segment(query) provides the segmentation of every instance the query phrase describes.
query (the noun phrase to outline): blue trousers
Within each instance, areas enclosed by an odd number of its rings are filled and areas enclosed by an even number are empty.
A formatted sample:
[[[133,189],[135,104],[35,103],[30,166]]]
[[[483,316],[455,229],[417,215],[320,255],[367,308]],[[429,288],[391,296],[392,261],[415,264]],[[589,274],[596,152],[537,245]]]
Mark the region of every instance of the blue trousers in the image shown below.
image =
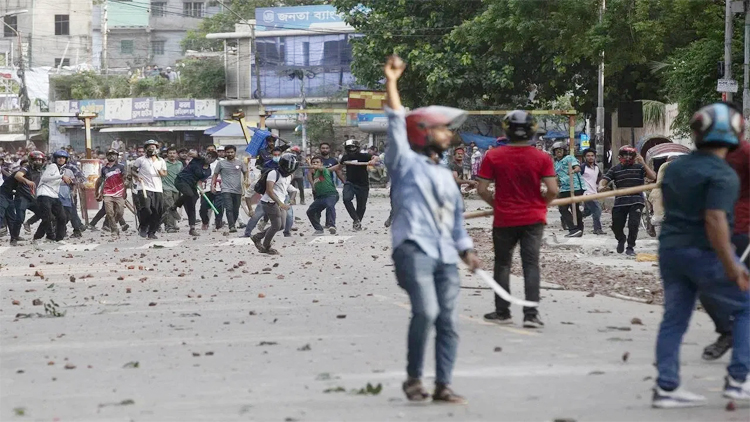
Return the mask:
[[[750,368],[750,292],[742,292],[736,284],[728,279],[724,269],[715,252],[696,248],[681,248],[677,249],[659,249],[659,261],[664,290],[664,313],[657,338],[656,353],[658,374],[657,383],[662,389],[673,390],[679,386],[679,352],[683,336],[686,331],[699,293],[716,302],[733,320],[733,349],[730,363],[727,369],[730,376],[740,382],[745,382]]]
[[[436,342],[435,346],[436,362],[436,383],[450,384],[458,346],[457,320],[458,316],[457,301],[460,289],[460,282],[456,264],[447,264],[427,256],[414,242],[408,241],[397,247],[393,254],[393,258],[398,284],[409,294],[412,314],[408,334],[407,373],[410,378],[422,378],[424,358],[428,337],[434,324],[436,330]]]

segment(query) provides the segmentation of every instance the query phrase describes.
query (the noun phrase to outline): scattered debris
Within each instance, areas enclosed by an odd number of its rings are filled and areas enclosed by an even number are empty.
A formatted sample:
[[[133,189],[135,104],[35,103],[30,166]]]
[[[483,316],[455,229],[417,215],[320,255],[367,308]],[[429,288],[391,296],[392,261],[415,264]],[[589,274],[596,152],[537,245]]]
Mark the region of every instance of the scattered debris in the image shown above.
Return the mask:
[[[138,361],[132,361],[127,363],[122,367],[125,368],[131,368],[135,369],[140,367],[138,366],[140,366]]]
[[[305,345],[299,348],[296,349],[299,351],[310,351],[311,349],[310,343]]]
[[[631,320],[631,324],[634,325],[643,325],[643,322],[638,318],[634,318]]]
[[[346,390],[344,387],[338,386],[339,387],[329,388],[324,390],[323,392],[326,393],[331,393],[346,392]]]
[[[381,393],[382,389],[382,385],[383,384],[379,383],[375,386],[368,382],[366,386],[365,387],[358,390],[355,390],[354,393],[358,395],[378,395]]]
[[[338,319],[345,319],[347,315],[345,314],[340,314],[335,317]]]
[[[725,409],[727,411],[734,411],[736,410],[736,406],[734,402],[735,401],[729,401],[726,406]]]
[[[147,305],[150,306],[155,306],[158,304],[155,302],[151,302]]]
[[[625,362],[627,362],[628,359],[630,354],[628,353],[630,352],[625,352],[622,357],[622,361]]]
[[[502,351],[502,347],[498,347],[500,346],[494,348],[494,352],[500,352]]]
[[[275,345],[279,344],[277,342],[267,341],[262,341],[257,345],[260,346],[268,346]]]
[[[601,375],[605,374],[605,372],[597,370],[587,373],[589,374],[587,375]]]

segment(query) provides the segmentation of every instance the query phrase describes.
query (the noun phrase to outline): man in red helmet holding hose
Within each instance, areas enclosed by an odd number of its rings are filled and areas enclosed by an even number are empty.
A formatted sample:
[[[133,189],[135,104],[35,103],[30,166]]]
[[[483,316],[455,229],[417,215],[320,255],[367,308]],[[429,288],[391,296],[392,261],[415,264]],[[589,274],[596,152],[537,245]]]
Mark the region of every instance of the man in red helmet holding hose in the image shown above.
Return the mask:
[[[645,199],[642,193],[616,196],[612,216],[612,229],[618,242],[617,252],[622,254],[625,250],[628,256],[636,256],[634,249],[636,243],[641,217],[641,213],[645,205]],[[644,185],[646,178],[656,181],[657,176],[653,170],[647,166],[642,157],[633,147],[627,145],[620,148],[618,156],[620,163],[609,169],[600,183],[600,190],[604,190],[610,182],[614,182],[617,189],[621,189]],[[627,238],[623,232],[627,220],[628,232]],[[624,248],[627,241],[627,250]]]
[[[407,379],[402,385],[409,401],[423,401],[430,397],[421,380],[427,339],[433,325],[436,329],[436,387],[432,398],[434,402],[464,404],[466,400],[452,391],[450,386],[458,345],[457,323],[458,317],[457,299],[461,288],[457,266],[460,257],[473,271],[479,268],[480,262],[473,248],[473,244],[464,227],[462,197],[450,170],[438,165],[439,158],[449,146],[455,129],[466,119],[466,111],[447,107],[432,106],[415,110],[407,115],[401,103],[397,83],[406,66],[398,56],[390,56],[385,66],[387,101],[385,111],[388,117],[388,146],[385,153],[385,162],[392,180],[391,197],[393,211],[392,232],[393,259],[399,286],[406,290],[410,298],[412,315],[408,334]]]

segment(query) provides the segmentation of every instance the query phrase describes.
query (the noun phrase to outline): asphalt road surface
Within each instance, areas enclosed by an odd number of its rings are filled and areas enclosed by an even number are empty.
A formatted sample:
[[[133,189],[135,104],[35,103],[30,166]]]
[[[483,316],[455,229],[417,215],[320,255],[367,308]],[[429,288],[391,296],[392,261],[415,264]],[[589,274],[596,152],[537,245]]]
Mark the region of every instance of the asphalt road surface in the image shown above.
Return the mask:
[[[292,238],[277,237],[278,258],[259,254],[249,241],[211,231],[192,241],[185,230],[151,242],[131,234],[114,243],[107,234],[86,232],[83,239],[38,247],[0,248],[0,421],[375,421],[390,420],[637,421],[748,421],[748,409],[725,410],[726,401],[720,397],[728,357],[709,363],[700,360],[701,349],[715,338],[710,321],[702,312],[695,315],[681,352],[685,387],[710,398],[707,407],[683,410],[655,410],[650,408],[655,339],[662,308],[577,291],[543,290],[541,314],[547,326],[541,331],[522,329],[520,309],[513,308],[517,326],[501,327],[484,322],[481,315],[492,310],[492,297],[479,280],[462,270],[460,344],[453,388],[470,401],[466,406],[407,403],[400,388],[405,376],[406,333],[409,316],[408,297],[396,285],[390,254],[390,235],[383,227],[390,203],[382,192],[372,196],[362,232],[354,232],[342,204],[338,204],[339,235],[315,238],[305,218]],[[430,346],[426,364],[427,383],[431,387],[435,356]],[[490,227],[488,218],[471,222],[471,227]],[[380,394],[362,394],[369,382]],[[513,279],[513,291],[520,292],[521,281]],[[297,216],[304,217],[304,206],[296,206]],[[472,200],[470,210],[480,205]]]

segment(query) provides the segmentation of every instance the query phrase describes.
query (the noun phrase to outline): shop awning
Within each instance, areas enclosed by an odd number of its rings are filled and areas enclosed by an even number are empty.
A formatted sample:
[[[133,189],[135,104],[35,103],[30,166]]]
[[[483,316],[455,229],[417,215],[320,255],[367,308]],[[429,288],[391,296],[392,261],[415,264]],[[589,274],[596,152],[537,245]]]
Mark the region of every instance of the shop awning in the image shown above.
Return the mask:
[[[99,133],[128,132],[168,132],[191,131],[200,131],[202,132],[212,127],[210,126],[153,126],[133,127],[127,126],[129,127],[108,127],[99,129]]]
[[[0,134],[0,142],[12,142],[25,141],[25,138],[26,139],[24,134]],[[35,132],[30,134],[30,138],[32,138],[38,135],[40,133]]]
[[[238,123],[229,123],[224,127],[210,134],[210,136],[215,137],[229,137],[233,138],[238,137],[244,139],[244,135],[242,129]],[[249,131],[250,135],[252,135],[259,128],[248,126],[247,127]],[[204,132],[204,134],[209,134],[207,133]]]

